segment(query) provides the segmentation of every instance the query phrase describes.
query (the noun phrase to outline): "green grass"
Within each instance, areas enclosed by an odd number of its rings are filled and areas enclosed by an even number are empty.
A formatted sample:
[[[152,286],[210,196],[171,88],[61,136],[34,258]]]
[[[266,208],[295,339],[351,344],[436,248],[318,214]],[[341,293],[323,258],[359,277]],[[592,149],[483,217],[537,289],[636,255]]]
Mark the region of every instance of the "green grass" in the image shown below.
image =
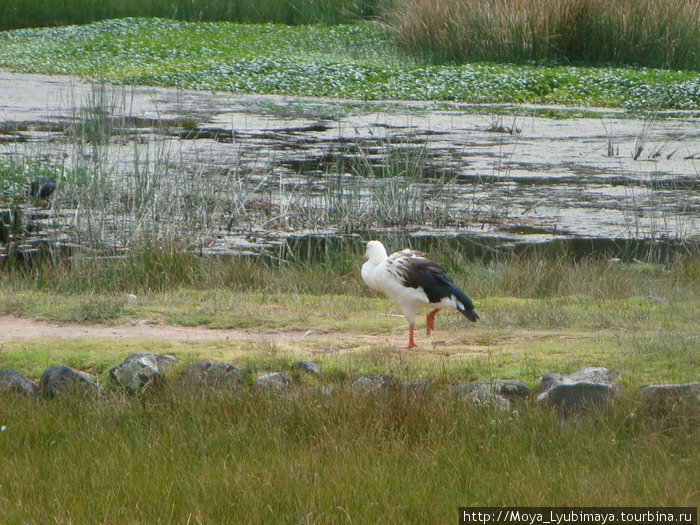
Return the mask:
[[[306,255],[304,246],[301,253],[286,253],[287,263],[262,257],[228,256],[199,256],[176,244],[146,245],[121,258],[102,258],[85,255],[54,262],[50,261],[24,266],[6,261],[0,274],[0,289],[5,293],[40,292],[70,294],[150,294],[188,288],[249,293],[336,294],[364,295],[366,289],[359,276],[364,246],[362,241],[345,241],[324,253],[323,249],[313,253],[308,261],[299,255]],[[477,260],[466,251],[445,242],[436,242],[428,248],[432,258],[440,263],[456,281],[477,297],[492,296],[530,298],[547,298],[579,295],[599,299],[620,299],[651,295],[673,301],[697,300],[700,293],[700,261],[697,247],[688,244],[685,253],[663,256],[649,250],[647,263],[633,257],[645,257],[642,253],[634,252],[618,263],[607,259],[615,253],[592,254],[583,258],[564,249],[554,250],[532,248],[527,254],[498,257],[490,260]],[[389,238],[387,245],[392,250],[404,246]]]
[[[359,396],[340,383],[332,395],[322,399],[299,388],[284,396],[267,396],[246,391],[238,395],[206,396],[190,395],[168,385],[148,396],[131,398],[115,395],[94,401],[74,396],[42,402],[17,398],[0,406],[0,421],[8,427],[0,436],[0,450],[4,463],[0,475],[0,505],[7,523],[186,522],[205,523],[373,523],[386,521],[408,523],[447,523],[455,521],[459,505],[697,505],[697,428],[687,420],[667,421],[650,419],[631,399],[604,414],[564,426],[550,411],[528,405],[512,416],[473,409],[445,394],[412,401],[396,395]]]
[[[372,24],[325,26],[246,25],[226,23],[188,23],[169,20],[134,18],[99,22],[83,26],[9,31],[0,33],[0,66],[22,71],[71,74],[118,83],[172,86],[194,89],[224,90],[241,93],[269,93],[350,98],[365,100],[398,99],[472,102],[537,103],[621,107],[636,109],[665,108],[700,109],[700,76],[697,72],[615,67],[558,67],[480,63],[441,66],[421,65],[395,50],[382,29]]]
[[[13,368],[36,380],[47,366],[64,364],[95,374],[107,393],[97,400],[76,395],[38,400],[3,396],[0,406],[0,457],[0,506],[6,523],[92,523],[96,522],[303,523],[450,523],[461,505],[697,505],[699,414],[691,413],[653,417],[642,408],[636,389],[642,384],[697,382],[700,372],[698,356],[700,288],[697,257],[690,256],[666,263],[608,263],[605,259],[534,256],[490,263],[461,261],[453,252],[435,253],[473,297],[482,320],[469,326],[460,315],[440,313],[435,337],[425,338],[420,320],[416,351],[396,350],[392,345],[405,342],[405,322],[392,302],[369,294],[359,280],[359,254],[345,253],[338,260],[278,267],[255,259],[236,267],[231,261],[183,257],[167,250],[72,267],[63,265],[7,269],[0,278],[0,311],[57,321],[125,323],[131,320],[247,329],[253,335],[247,340],[194,340],[93,337],[13,339],[0,342],[0,368]],[[510,415],[464,404],[449,393],[452,385],[479,380],[513,377],[535,388],[544,372],[568,373],[587,366],[605,366],[620,372],[623,396],[617,404],[564,426],[556,414],[530,400]],[[128,396],[109,381],[108,370],[132,352],[164,352],[180,359],[159,386],[141,395]],[[191,362],[204,358],[234,363],[244,371],[245,383],[235,394],[184,390],[177,385],[178,371]],[[353,374],[390,372],[402,381],[430,381],[429,395],[413,399],[391,391],[365,397],[349,388]],[[285,395],[262,395],[252,387],[258,373],[285,370],[292,382]],[[299,359],[312,359],[322,367],[322,379],[302,374],[293,364]],[[308,387],[331,384],[335,390],[326,397],[311,392]],[[645,297],[649,292],[668,300],[660,303]],[[454,340],[448,345],[429,345],[436,339]]]
[[[547,62],[604,65],[613,63],[677,69],[700,69],[700,53],[698,5],[697,0],[680,0],[670,3],[660,3],[653,0],[573,0],[566,2],[547,0],[513,2],[477,0],[468,2],[455,0],[227,0],[214,2],[210,0],[122,0],[118,2],[93,2],[89,0],[67,0],[59,4],[37,0],[12,1],[0,0],[0,29],[91,23],[98,20],[128,17],[162,17],[194,22],[221,21],[252,23],[318,24],[352,23],[362,20],[379,20],[391,30],[395,44],[413,55],[440,62],[450,61]]]
[[[143,265],[144,253],[128,260],[103,259],[76,267],[46,265],[27,270],[9,270],[0,277],[0,312],[61,323],[128,323],[133,320],[155,324],[242,330],[255,334],[250,341],[210,342],[191,347],[188,343],[170,341],[172,352],[184,361],[214,358],[237,360],[261,354],[256,337],[276,355],[322,358],[330,351],[324,366],[358,372],[397,370],[408,377],[428,376],[439,383],[455,379],[518,378],[532,384],[544,373],[598,365],[621,370],[626,384],[693,381],[700,375],[697,347],[700,336],[697,313],[700,308],[700,280],[697,257],[690,255],[668,264],[612,263],[593,257],[580,260],[535,256],[489,263],[454,261],[455,252],[434,253],[474,301],[482,320],[472,325],[456,314],[440,313],[437,334],[428,339],[423,334],[423,318],[418,321],[419,353],[388,351],[405,338],[405,321],[394,303],[367,291],[359,276],[360,254],[345,252],[337,261],[275,266],[259,260],[208,259],[156,251],[145,275],[132,270]],[[0,367],[15,367],[37,378],[45,367],[65,360],[91,364],[96,354],[81,342],[61,343],[55,354],[55,340],[3,342]],[[163,342],[139,341],[128,351],[117,342],[102,342],[103,366],[89,365],[99,374],[139,347],[158,352]],[[435,339],[454,340],[449,346],[430,346]],[[52,356],[30,366],[32,356]],[[308,331],[318,336],[303,340],[300,336]],[[293,334],[281,340],[276,334]]]

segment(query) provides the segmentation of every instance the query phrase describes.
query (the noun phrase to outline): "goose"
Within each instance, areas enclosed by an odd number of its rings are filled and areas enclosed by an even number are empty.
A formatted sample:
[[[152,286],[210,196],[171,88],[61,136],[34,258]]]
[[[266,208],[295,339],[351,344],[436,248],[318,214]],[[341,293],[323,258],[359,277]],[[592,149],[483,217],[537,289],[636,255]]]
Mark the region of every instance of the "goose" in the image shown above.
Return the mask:
[[[451,277],[447,275],[442,267],[425,257],[423,253],[407,249],[395,252],[389,256],[381,241],[374,240],[367,242],[361,273],[363,280],[371,289],[380,291],[398,304],[409,324],[409,345],[400,348],[408,349],[416,347],[414,338],[415,315],[424,307],[434,308],[426,315],[426,331],[428,336],[434,328],[435,317],[439,310],[444,308],[457,310],[472,322],[478,321],[479,315],[475,312],[473,303],[467,295],[457,287]]]

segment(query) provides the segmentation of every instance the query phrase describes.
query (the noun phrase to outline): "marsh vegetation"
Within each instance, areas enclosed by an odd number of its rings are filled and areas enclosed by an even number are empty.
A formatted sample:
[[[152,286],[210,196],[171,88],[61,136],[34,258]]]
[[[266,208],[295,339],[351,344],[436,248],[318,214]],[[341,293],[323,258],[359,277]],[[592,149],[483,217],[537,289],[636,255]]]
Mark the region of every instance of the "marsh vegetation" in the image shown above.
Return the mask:
[[[435,100],[480,103],[508,102],[620,107],[638,110],[693,109],[700,107],[697,66],[652,69],[633,67],[612,59],[597,67],[572,62],[539,64],[535,61],[476,61],[436,65],[396,50],[383,28],[371,24],[324,26],[242,25],[222,22],[194,23],[162,19],[131,18],[96,22],[88,25],[8,31],[0,34],[0,66],[22,71],[70,74],[117,83],[170,86],[203,90],[220,90],[238,93],[267,93],[348,98],[363,100]]]
[[[613,63],[662,68],[697,70],[700,66],[700,6],[696,0],[682,0],[663,4],[649,0],[578,0],[563,2],[557,0],[514,2],[505,1],[421,0],[319,0],[211,1],[157,0],[96,3],[85,0],[71,0],[59,6],[37,0],[30,0],[20,3],[4,0],[0,5],[2,29],[36,26],[84,24],[98,20],[130,16],[172,18],[185,21],[226,21],[243,23],[336,24],[371,20],[384,27],[397,48],[426,60],[468,62],[480,61],[519,63],[536,61],[604,65]]]

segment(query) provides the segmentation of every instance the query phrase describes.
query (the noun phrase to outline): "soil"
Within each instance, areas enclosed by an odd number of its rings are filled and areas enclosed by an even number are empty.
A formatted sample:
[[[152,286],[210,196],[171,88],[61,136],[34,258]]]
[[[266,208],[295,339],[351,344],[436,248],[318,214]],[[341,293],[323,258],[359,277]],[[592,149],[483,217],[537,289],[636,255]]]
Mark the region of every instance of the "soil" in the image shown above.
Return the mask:
[[[309,340],[321,337],[329,337],[328,333],[296,331],[264,332],[256,332],[226,329],[211,329],[203,327],[188,327],[148,323],[144,321],[133,320],[123,324],[103,324],[53,323],[37,320],[17,317],[12,315],[0,315],[0,341],[39,338],[57,338],[61,339],[84,338],[113,339],[127,338],[140,339],[203,341],[230,340],[244,340],[259,341],[263,338],[268,341],[283,342],[305,339]]]
[[[204,327],[189,327],[149,323],[145,321],[131,320],[122,324],[98,324],[56,323],[7,315],[0,315],[0,342],[36,339],[119,339],[210,342],[215,341],[247,341],[257,343],[279,343],[287,352],[304,354],[308,352],[326,354],[366,348],[379,345],[400,346],[406,343],[406,327],[397,322],[397,327],[389,333],[375,335],[330,331],[297,330],[261,331],[226,329],[212,329]],[[429,338],[419,336],[418,347],[407,352],[421,352],[430,351],[431,354],[458,357],[481,355],[490,349],[486,346],[480,345],[462,336],[458,337],[444,333],[451,338],[446,340],[436,336]],[[510,343],[521,341],[518,335]]]

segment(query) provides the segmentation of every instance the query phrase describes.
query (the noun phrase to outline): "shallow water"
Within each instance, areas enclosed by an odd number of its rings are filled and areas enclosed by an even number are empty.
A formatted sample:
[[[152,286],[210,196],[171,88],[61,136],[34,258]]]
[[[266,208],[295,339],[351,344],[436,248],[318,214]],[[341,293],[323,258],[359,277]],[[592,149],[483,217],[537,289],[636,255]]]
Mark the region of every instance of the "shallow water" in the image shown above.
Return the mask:
[[[18,74],[0,70],[0,154],[5,158],[43,160],[79,173],[89,156],[99,156],[100,172],[107,175],[102,200],[124,201],[123,206],[101,204],[89,211],[90,202],[60,186],[50,203],[22,202],[26,223],[36,213],[21,243],[27,250],[32,239],[47,238],[65,245],[80,245],[90,229],[89,243],[124,249],[135,236],[147,230],[181,236],[206,253],[254,253],[275,251],[281,245],[300,247],[299,240],[343,236],[350,240],[397,234],[413,245],[427,238],[461,239],[483,251],[521,245],[561,242],[590,244],[668,242],[698,243],[700,232],[700,117],[691,114],[633,117],[618,111],[589,110],[554,108],[455,105],[395,102],[364,104],[358,102],[273,96],[248,96],[159,88],[94,86],[66,77]],[[110,130],[106,140],[87,139],[85,127],[96,121]],[[137,211],[133,202],[143,200]]]

